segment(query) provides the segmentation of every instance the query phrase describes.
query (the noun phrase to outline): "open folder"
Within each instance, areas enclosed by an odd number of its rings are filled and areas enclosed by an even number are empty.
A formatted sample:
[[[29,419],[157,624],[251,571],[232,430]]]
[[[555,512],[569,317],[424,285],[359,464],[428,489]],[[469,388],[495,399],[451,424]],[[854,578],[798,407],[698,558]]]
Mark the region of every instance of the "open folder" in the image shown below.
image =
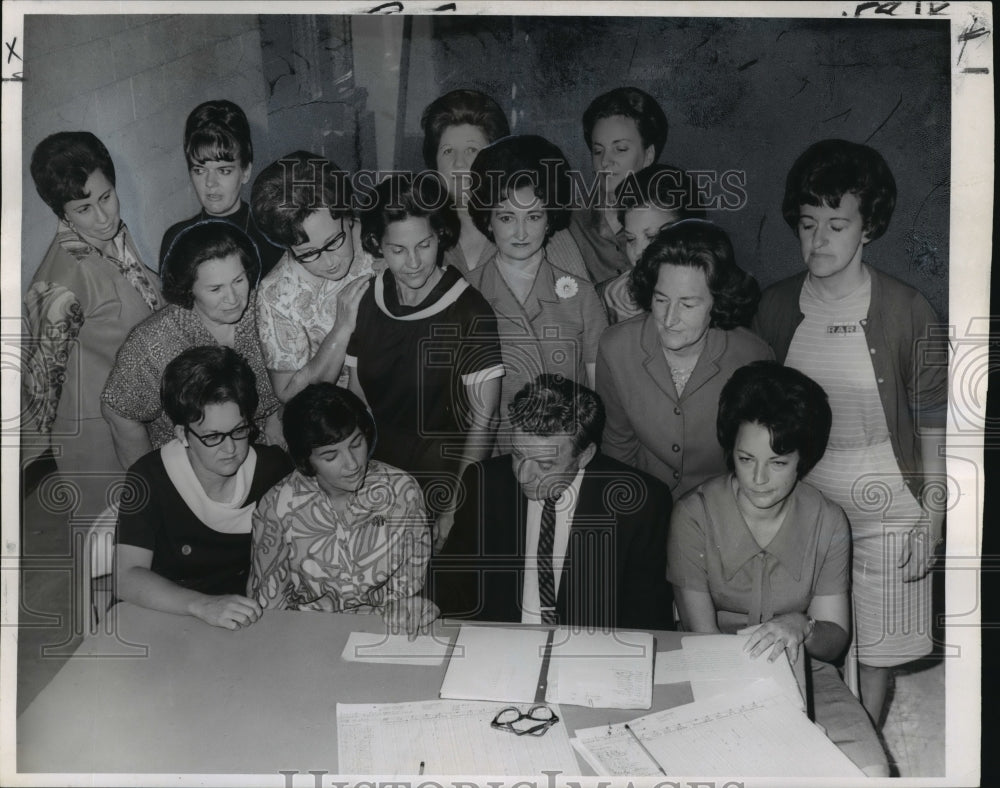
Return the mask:
[[[651,707],[654,648],[653,635],[642,632],[580,632],[567,629],[543,630],[463,625],[458,635],[440,692],[440,698],[472,700],[497,700],[526,703],[544,701],[551,704],[565,704],[604,708],[647,709]]]

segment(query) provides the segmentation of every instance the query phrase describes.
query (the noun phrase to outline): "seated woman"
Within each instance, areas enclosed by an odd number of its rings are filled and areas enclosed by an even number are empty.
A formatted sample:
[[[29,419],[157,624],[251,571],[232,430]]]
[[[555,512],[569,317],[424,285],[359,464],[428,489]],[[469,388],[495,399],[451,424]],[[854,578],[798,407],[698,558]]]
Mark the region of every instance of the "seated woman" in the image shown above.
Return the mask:
[[[159,396],[160,381],[167,364],[187,348],[203,345],[219,345],[233,348],[246,359],[255,375],[259,404],[255,422],[266,443],[281,444],[278,404],[266,373],[258,337],[255,305],[256,293],[250,292],[260,267],[253,242],[240,230],[224,220],[208,220],[183,231],[172,246],[163,267],[163,295],[170,304],[135,327],[121,347],[102,393],[102,413],[110,426],[116,452],[124,467],[128,467],[145,454],[173,440],[175,426],[162,408]]]
[[[603,290],[602,297],[611,324],[621,322],[644,312],[632,296],[629,283],[632,271],[644,251],[663,228],[684,219],[705,219],[705,210],[697,206],[697,192],[694,182],[687,172],[668,165],[652,164],[622,181],[616,190],[617,216],[621,225],[626,254],[632,267],[607,282]]]
[[[716,429],[731,473],[706,481],[675,504],[668,537],[668,573],[683,628],[692,632],[735,633],[745,627],[758,625],[748,637],[745,648],[754,659],[765,655],[773,661],[784,650],[793,664],[803,649],[811,658],[811,673],[816,721],[825,728],[829,737],[869,776],[888,776],[886,757],[863,707],[842,682],[831,662],[842,656],[848,644],[850,628],[850,530],[843,510],[801,479],[824,454],[833,416],[824,391],[817,383],[796,370],[763,360],[737,370],[722,390]]]
[[[496,312],[505,369],[501,400],[501,435],[508,435],[507,405],[524,385],[544,373],[558,374],[593,387],[598,341],[608,322],[592,282],[557,266],[547,255],[547,243],[554,233],[567,227],[570,184],[567,174],[568,166],[559,148],[541,137],[530,135],[505,138],[482,150],[473,163],[473,190],[470,210],[477,227],[498,246],[493,259],[469,273],[469,280],[484,296]]]
[[[744,327],[753,316],[760,293],[755,280],[736,265],[732,246],[725,231],[710,222],[690,219],[663,230],[643,254],[631,276],[631,294],[648,314],[611,326],[601,339],[597,375],[597,390],[606,405],[607,417],[603,447],[607,455],[654,475],[669,485],[676,498],[711,476],[725,471],[725,458],[712,437],[720,391],[735,370],[751,361],[774,358],[767,344]]]
[[[148,453],[130,468],[119,509],[115,554],[116,594],[122,600],[161,611],[192,615],[211,625],[234,629],[256,622],[261,606],[244,595],[250,566],[251,516],[262,495],[293,469],[287,455],[279,447],[250,445],[255,433],[254,416],[258,401],[255,376],[247,362],[234,350],[219,345],[193,347],[182,352],[166,366],[161,387],[162,407],[174,425],[174,438],[158,450]]]
[[[114,452],[108,426],[101,416],[100,393],[114,362],[115,354],[129,331],[163,305],[158,278],[142,264],[131,235],[121,217],[114,162],[104,144],[90,132],[59,132],[45,138],[33,151],[30,168],[38,193],[58,218],[55,236],[24,295],[23,312],[27,333],[23,342],[21,444],[25,462],[49,449],[55,451],[59,472],[78,489],[80,512],[92,515],[104,509],[112,476],[125,472]]]
[[[387,268],[361,300],[355,329],[349,344],[345,364],[351,371],[350,388],[368,403],[381,430],[375,458],[413,474],[425,492],[427,506],[439,527],[439,543],[446,537],[459,478],[469,464],[489,456],[492,451],[503,368],[494,312],[484,298],[454,268],[440,266],[443,251],[454,244],[459,227],[453,211],[446,204],[443,182],[433,172],[418,176],[398,175],[386,179],[375,190],[372,207],[361,215],[364,248],[383,261]]]
[[[457,243],[445,250],[443,262],[466,276],[472,270],[488,262],[496,252],[495,244],[475,225],[468,208],[472,180],[470,173],[471,164],[480,150],[510,133],[507,120],[500,106],[486,94],[470,89],[457,89],[437,98],[425,109],[420,121],[423,132],[423,157],[427,167],[438,172],[444,180],[460,223],[460,231]],[[554,234],[548,246],[549,257],[557,266],[585,279],[590,279],[578,246],[567,229]]]
[[[276,397],[284,403],[310,383],[333,382],[346,387],[348,378],[343,366],[347,343],[354,330],[359,301],[370,284],[373,272],[371,256],[361,248],[360,227],[353,213],[353,192],[348,174],[320,155],[297,150],[268,165],[257,178],[252,189],[253,215],[267,235],[287,250],[273,271],[262,280],[257,299],[258,323],[262,353]]]
[[[662,152],[668,136],[668,121],[662,109],[652,96],[636,87],[618,87],[595,98],[585,111],[582,119],[584,138],[591,157],[596,180],[597,204],[584,206],[573,212],[570,231],[582,255],[593,282],[601,292],[606,282],[629,270],[630,265],[619,219],[612,198],[625,177],[655,162]]]
[[[350,392],[330,383],[310,384],[286,404],[283,418],[285,438],[297,470],[265,495],[253,519],[253,558],[247,593],[262,608],[380,614],[391,631],[424,632],[439,613],[434,603],[420,596],[431,551],[431,538],[420,488],[409,474],[370,458],[376,443],[375,423],[361,400]]]

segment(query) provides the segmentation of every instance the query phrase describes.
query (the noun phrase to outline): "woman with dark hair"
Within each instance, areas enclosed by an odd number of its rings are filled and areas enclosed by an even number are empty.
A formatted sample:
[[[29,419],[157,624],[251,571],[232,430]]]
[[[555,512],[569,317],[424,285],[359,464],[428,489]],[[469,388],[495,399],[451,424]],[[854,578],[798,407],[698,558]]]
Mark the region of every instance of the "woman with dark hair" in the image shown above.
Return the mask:
[[[426,107],[421,118],[423,133],[423,156],[426,167],[439,173],[443,178],[460,224],[457,242],[444,251],[444,262],[464,275],[487,261],[493,254],[492,245],[487,237],[477,229],[470,216],[468,209],[471,164],[480,150],[496,140],[509,134],[508,122],[500,106],[488,95],[472,89],[457,89],[439,97]]]
[[[883,235],[889,224],[896,200],[896,182],[883,156],[868,146],[836,138],[814,143],[799,156],[788,173],[782,211],[787,223],[797,234],[806,271],[770,286],[763,297],[754,327],[773,346],[779,360],[815,378],[829,392],[834,417],[829,449],[808,480],[846,511],[853,535],[853,586],[861,699],[878,726],[885,711],[891,669],[931,652],[931,578],[928,573],[943,539],[945,476],[944,445],[948,387],[948,341],[931,306],[917,290],[864,263],[864,246]]]
[[[291,463],[280,447],[251,445],[256,432],[254,417],[258,402],[255,375],[244,358],[227,346],[195,346],[182,352],[165,367],[160,392],[162,407],[173,424],[173,440],[144,456],[130,468],[119,509],[115,554],[116,594],[125,601],[161,611],[195,616],[211,625],[234,629],[254,623],[261,613],[258,603],[244,596],[250,566],[251,514],[264,493],[291,471]]]
[[[608,417],[603,446],[607,455],[659,477],[677,497],[725,468],[724,456],[711,438],[720,390],[735,370],[752,361],[774,357],[767,345],[744,327],[751,321],[760,293],[755,280],[736,265],[732,245],[724,230],[705,220],[685,219],[661,231],[643,253],[630,278],[631,295],[645,313],[610,327],[600,340],[596,388],[605,403]]]
[[[705,210],[697,205],[697,190],[693,180],[687,172],[668,165],[653,164],[622,179],[616,190],[617,217],[622,227],[621,234],[629,262],[634,268],[644,251],[655,238],[661,229],[684,219],[705,219]],[[645,311],[635,301],[630,291],[632,267],[607,282],[601,295],[611,323],[621,322]]]
[[[105,146],[90,132],[60,132],[44,139],[33,151],[30,169],[39,194],[59,219],[56,235],[24,295],[23,304],[28,333],[22,344],[22,423],[21,444],[27,455],[54,449],[58,468],[65,481],[75,484],[82,510],[95,514],[105,508],[109,475],[123,471],[113,451],[109,429],[101,416],[100,394],[119,347],[132,327],[162,306],[158,278],[141,263],[131,236],[120,216],[114,164]]]
[[[840,679],[832,662],[842,657],[848,645],[850,629],[850,530],[843,510],[802,480],[823,456],[833,416],[823,388],[799,371],[765,360],[736,370],[720,393],[716,433],[731,473],[707,480],[675,504],[668,536],[668,575],[683,628],[695,632],[736,634],[751,625],[744,650],[753,658],[777,659],[783,650],[793,664],[803,650],[810,657],[815,717],[830,737],[868,776],[888,776],[887,758],[863,709]]]
[[[496,254],[496,247],[489,237],[481,231],[471,217],[469,203],[473,180],[470,168],[479,151],[510,133],[507,120],[501,108],[492,98],[476,90],[458,89],[439,97],[426,108],[420,121],[424,132],[423,155],[426,166],[436,171],[443,177],[460,223],[458,242],[445,250],[443,262],[466,276],[474,269],[487,263]],[[578,276],[588,278],[579,250],[567,231],[560,231],[551,239],[549,254],[559,266]]]
[[[410,475],[370,457],[377,445],[375,423],[362,401],[350,392],[327,382],[309,385],[286,403],[283,430],[296,470],[264,496],[253,518],[253,562],[246,593],[262,608],[380,614],[391,631],[404,630],[412,634],[426,630],[439,613],[435,604],[420,596],[431,551],[431,539],[420,489]]]
[[[374,266],[371,256],[361,248],[360,227],[354,215],[354,195],[349,175],[332,162],[311,152],[295,151],[268,165],[257,178],[252,188],[253,215],[266,234],[287,251],[273,271],[262,280],[257,300],[260,339],[267,371],[278,400],[285,402],[309,384],[324,381],[346,386],[348,378],[343,366],[347,343],[354,330],[358,306],[371,281]]]
[[[608,323],[604,311],[590,280],[558,266],[547,254],[547,243],[555,232],[565,229],[569,221],[570,188],[568,165],[560,149],[540,136],[528,135],[505,138],[480,151],[472,166],[474,184],[470,212],[476,225],[498,248],[491,261],[469,273],[469,281],[482,293],[497,314],[505,371],[500,412],[506,420],[507,405],[521,388],[542,373],[560,374],[582,384],[593,385],[598,339]],[[502,434],[510,432],[503,421]]]
[[[362,214],[362,237],[366,250],[384,262],[386,270],[360,300],[355,330],[348,345],[345,366],[351,371],[349,388],[367,401],[381,430],[374,457],[414,475],[427,495],[427,506],[437,522],[441,542],[449,529],[458,480],[466,466],[491,454],[503,369],[494,313],[483,297],[453,268],[441,266],[443,251],[455,243],[459,226],[443,183],[436,173],[426,172],[415,176],[394,174],[375,189],[372,206]]]
[[[278,408],[263,362],[258,336],[255,305],[256,293],[250,290],[259,273],[259,262],[253,242],[231,223],[212,219],[184,230],[172,246],[163,267],[163,291],[169,305],[135,327],[122,345],[102,393],[102,413],[110,426],[115,449],[123,465],[129,466],[141,456],[173,439],[174,425],[163,410],[157,394],[163,371],[171,360],[188,347],[214,344],[233,348],[245,358],[254,372],[259,399],[256,423],[267,443],[281,444]]]
[[[201,207],[200,212],[194,216],[171,226],[164,234],[161,244],[159,258],[161,268],[170,247],[182,231],[204,220],[218,218],[229,222],[247,234],[256,246],[261,262],[262,276],[266,275],[282,256],[282,250],[270,242],[257,226],[248,204],[241,197],[241,190],[249,180],[253,169],[253,148],[249,122],[242,108],[225,98],[202,102],[190,112],[185,123],[183,151],[192,185]]]
[[[583,135],[591,156],[596,179],[596,205],[581,206],[574,214],[570,230],[595,285],[599,286],[629,270],[630,264],[614,199],[617,189],[628,174],[636,172],[654,163],[662,153],[668,134],[668,121],[661,107],[649,94],[635,87],[619,87],[600,95],[591,102],[583,116]]]

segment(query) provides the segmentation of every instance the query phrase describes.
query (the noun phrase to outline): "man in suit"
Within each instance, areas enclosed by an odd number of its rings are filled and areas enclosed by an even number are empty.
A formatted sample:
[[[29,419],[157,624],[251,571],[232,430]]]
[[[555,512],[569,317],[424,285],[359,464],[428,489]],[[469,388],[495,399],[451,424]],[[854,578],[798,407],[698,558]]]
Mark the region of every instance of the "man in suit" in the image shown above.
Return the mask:
[[[504,622],[545,623],[601,629],[624,628],[673,629],[672,592],[665,578],[667,529],[671,510],[670,489],[654,477],[599,454],[599,446],[605,418],[603,405],[596,392],[556,375],[541,375],[517,393],[509,406],[512,453],[485,460],[467,468],[453,525],[442,551],[432,562],[429,592],[444,616]]]

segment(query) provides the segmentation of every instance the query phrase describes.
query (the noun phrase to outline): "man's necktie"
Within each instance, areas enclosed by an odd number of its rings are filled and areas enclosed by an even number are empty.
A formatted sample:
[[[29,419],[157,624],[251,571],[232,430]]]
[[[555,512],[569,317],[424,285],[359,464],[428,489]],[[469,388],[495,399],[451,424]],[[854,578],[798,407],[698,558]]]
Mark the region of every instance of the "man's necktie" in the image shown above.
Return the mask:
[[[540,609],[542,622],[546,624],[558,624],[558,617],[556,609],[556,598],[553,568],[553,551],[555,524],[555,498],[548,498],[544,502],[541,518],[541,523],[537,554],[537,566]]]

